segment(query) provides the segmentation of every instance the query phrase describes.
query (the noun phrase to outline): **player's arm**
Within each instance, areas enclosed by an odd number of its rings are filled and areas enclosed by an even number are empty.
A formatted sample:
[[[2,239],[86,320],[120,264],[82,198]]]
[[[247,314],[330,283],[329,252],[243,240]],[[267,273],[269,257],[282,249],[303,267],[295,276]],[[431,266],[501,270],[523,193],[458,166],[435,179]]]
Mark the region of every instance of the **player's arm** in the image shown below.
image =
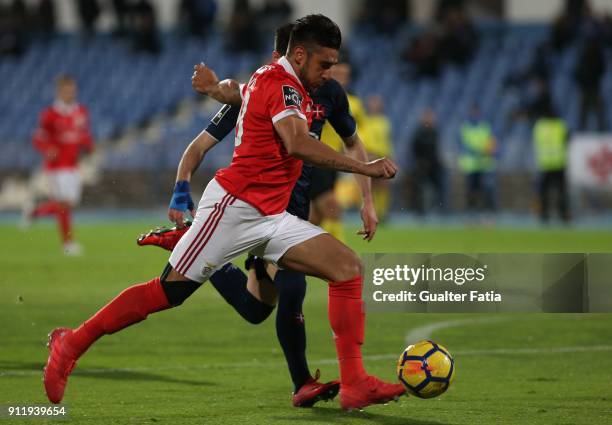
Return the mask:
[[[180,227],[184,226],[184,215],[188,209],[193,217],[195,213],[195,206],[191,198],[189,185],[192,176],[202,162],[207,152],[228,134],[232,131],[235,126],[239,108],[228,105],[224,105],[215,116],[204,130],[193,140],[185,150],[179,163],[174,191],[169,207],[168,214],[169,219]]]
[[[35,148],[37,150],[48,159],[54,159],[57,155],[57,148],[52,143],[50,139],[52,130],[52,117],[45,111],[42,112],[39,119],[39,124],[34,133],[32,141]]]
[[[364,228],[358,232],[368,242],[372,240],[376,232],[378,220],[373,200],[371,188],[371,178],[360,174],[355,174],[355,178],[360,188],[363,203],[361,211],[361,216],[364,226]],[[358,161],[364,162],[368,162],[368,156],[364,145],[356,131],[351,137],[343,137],[344,146],[346,155]]]
[[[368,162],[368,156],[364,144],[357,132],[357,126],[356,121],[350,110],[348,98],[346,93],[339,84],[332,84],[331,87],[333,91],[333,111],[331,115],[328,119],[335,131],[343,140],[345,153],[350,157],[358,161],[364,162]],[[365,175],[355,174],[355,178],[361,191],[363,204],[361,210],[361,216],[364,227],[358,232],[365,240],[370,241],[374,237],[377,228],[378,220],[373,200],[371,188],[371,179]]]
[[[328,146],[313,138],[309,134],[306,120],[300,117],[297,112],[274,122],[275,129],[281,138],[288,153],[300,159],[305,160],[318,167],[334,169],[340,171],[361,174],[372,177],[383,178],[393,178],[397,171],[397,167],[390,159],[382,158],[369,162],[358,161],[346,155],[337,152]]]
[[[213,70],[203,64],[198,64],[194,66],[194,72],[192,76],[192,88],[201,94],[207,95],[220,102],[226,104],[240,106],[242,101],[240,90],[240,85],[236,80],[228,79],[220,81]]]
[[[89,113],[86,108],[84,110],[85,123],[85,127],[83,130],[80,144],[83,150],[84,150],[88,153],[92,153],[94,149],[93,137],[91,132],[90,123],[90,118]]]

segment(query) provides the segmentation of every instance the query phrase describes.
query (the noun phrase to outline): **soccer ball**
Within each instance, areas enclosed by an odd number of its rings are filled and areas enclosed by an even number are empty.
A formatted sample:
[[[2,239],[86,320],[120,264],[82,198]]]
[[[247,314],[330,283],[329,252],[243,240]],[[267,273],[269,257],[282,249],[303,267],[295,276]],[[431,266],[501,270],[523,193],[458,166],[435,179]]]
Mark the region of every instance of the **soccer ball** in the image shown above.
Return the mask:
[[[453,379],[454,373],[454,361],[448,350],[442,346],[432,341],[420,341],[413,345],[408,346],[404,351],[399,358],[397,368],[398,377],[409,393],[421,398],[432,398],[440,395],[446,391]]]

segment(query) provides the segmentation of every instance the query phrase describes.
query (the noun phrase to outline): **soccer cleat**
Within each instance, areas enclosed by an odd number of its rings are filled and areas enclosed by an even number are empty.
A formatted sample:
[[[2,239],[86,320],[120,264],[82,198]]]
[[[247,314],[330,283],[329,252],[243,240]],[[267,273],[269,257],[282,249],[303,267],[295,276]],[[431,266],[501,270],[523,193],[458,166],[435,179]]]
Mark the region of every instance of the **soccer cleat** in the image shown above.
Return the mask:
[[[75,242],[66,242],[63,246],[63,251],[66,256],[78,256],[82,255],[83,251],[82,246]]]
[[[387,383],[374,376],[368,375],[364,380],[352,385],[341,385],[340,392],[340,405],[343,410],[349,410],[360,409],[373,404],[384,404],[394,400],[398,400],[400,396],[404,394],[406,390],[401,384],[395,384]]]
[[[22,211],[20,224],[20,228],[24,230],[29,229],[32,225],[34,220],[33,213],[35,206],[34,202],[28,197],[22,206]]]
[[[69,355],[66,351],[66,347],[63,343],[66,334],[72,333],[72,330],[68,328],[55,328],[49,335],[49,340],[47,344],[50,353],[43,374],[43,379],[46,393],[48,398],[51,402],[56,404],[60,403],[63,397],[68,377],[76,364],[76,360]]]
[[[171,228],[165,227],[159,227],[150,231],[145,234],[141,234],[137,240],[138,246],[153,245],[158,246],[171,252],[183,235],[188,230],[192,223],[191,221],[185,221],[185,224],[183,228],[178,228],[175,226]]]
[[[317,369],[314,377],[309,378],[305,384],[293,395],[292,401],[293,407],[311,407],[319,401],[326,401],[331,400],[338,394],[340,387],[340,382],[335,380],[325,383],[318,382],[320,375],[320,371]]]

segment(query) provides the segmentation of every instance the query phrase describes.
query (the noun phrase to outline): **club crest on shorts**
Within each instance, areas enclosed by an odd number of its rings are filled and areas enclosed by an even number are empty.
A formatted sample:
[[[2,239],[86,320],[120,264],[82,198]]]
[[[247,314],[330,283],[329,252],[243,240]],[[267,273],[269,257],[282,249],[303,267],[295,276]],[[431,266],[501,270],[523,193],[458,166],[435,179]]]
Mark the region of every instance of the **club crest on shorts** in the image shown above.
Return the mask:
[[[283,85],[282,88],[285,107],[294,106],[298,108],[301,108],[302,101],[302,97],[298,91],[294,87],[286,85]]]
[[[201,271],[201,273],[204,278],[204,280],[208,280],[210,277],[215,271],[216,267],[214,264],[207,263],[206,262]]]

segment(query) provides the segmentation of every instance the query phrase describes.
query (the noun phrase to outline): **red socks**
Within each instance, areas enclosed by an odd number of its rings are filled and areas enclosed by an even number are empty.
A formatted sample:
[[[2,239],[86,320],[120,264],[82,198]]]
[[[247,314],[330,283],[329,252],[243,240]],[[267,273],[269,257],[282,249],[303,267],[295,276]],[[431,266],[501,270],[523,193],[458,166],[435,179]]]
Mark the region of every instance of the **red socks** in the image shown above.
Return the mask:
[[[33,218],[36,218],[44,216],[53,215],[57,215],[62,208],[62,203],[55,201],[46,201],[38,204],[31,214]]]
[[[59,226],[61,238],[64,243],[68,242],[72,240],[71,219],[71,208],[58,201],[46,201],[37,206],[32,213],[32,217],[36,218],[44,216],[55,215]]]
[[[361,355],[361,348],[364,338],[365,308],[362,298],[362,278],[359,276],[351,280],[343,282],[329,282],[328,316],[333,332],[339,361],[341,382],[345,385],[360,381],[366,377],[366,373],[363,367]]]
[[[72,239],[71,212],[70,208],[65,207],[60,209],[57,215],[57,218],[62,239],[63,243],[70,242]]]
[[[171,308],[158,277],[148,282],[132,286],[126,289],[73,332],[68,338],[67,342],[75,359],[79,358],[97,339],[106,334],[111,334],[145,319],[148,314]]]

